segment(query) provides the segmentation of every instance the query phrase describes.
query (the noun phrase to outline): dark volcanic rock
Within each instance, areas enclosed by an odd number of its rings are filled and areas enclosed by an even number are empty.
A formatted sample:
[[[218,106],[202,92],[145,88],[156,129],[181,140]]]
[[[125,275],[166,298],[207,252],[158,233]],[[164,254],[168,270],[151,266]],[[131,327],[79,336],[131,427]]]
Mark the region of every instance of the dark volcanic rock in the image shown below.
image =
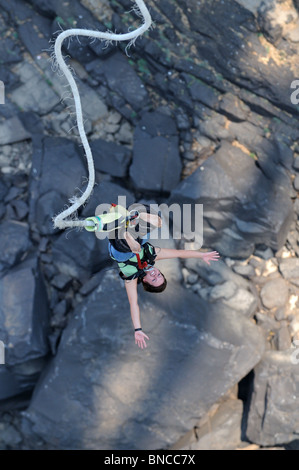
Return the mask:
[[[103,60],[97,59],[89,63],[86,67],[87,71],[95,78],[101,81],[104,78],[110,90],[124,99],[135,111],[139,111],[147,105],[149,101],[148,94],[142,81],[128,62],[127,58],[122,53],[118,52]]]
[[[94,18],[90,11],[85,8],[81,3],[80,0],[74,0],[70,3],[66,2],[62,2],[59,0],[29,0],[28,2],[41,14],[53,20],[56,17],[60,17],[63,21],[63,26],[72,27],[76,25],[81,28],[81,22],[82,18],[86,23],[96,22]]]
[[[35,212],[36,216],[36,225],[40,233],[44,235],[48,235],[53,234],[56,230],[54,229],[53,222],[52,218],[60,212],[64,206],[67,199],[60,194],[60,193],[55,190],[51,190],[42,195],[38,200],[36,204]]]
[[[293,283],[298,286],[299,286],[299,258],[295,257],[293,258],[288,258],[282,259],[279,263],[279,268],[281,272],[283,277],[287,280]]]
[[[277,43],[281,40],[283,33],[283,28],[278,24],[273,21],[274,18],[272,16],[275,9],[272,7],[276,4],[273,2],[269,2],[267,5],[267,2],[262,2],[258,10],[258,22],[261,29],[266,35],[273,44]]]
[[[19,262],[21,258],[31,246],[31,243],[29,239],[29,228],[27,224],[15,221],[5,221],[0,224],[0,271],[2,264],[2,268],[6,268],[10,267]]]
[[[293,212],[292,204],[286,191],[281,187],[270,182],[256,166],[253,158],[225,141],[216,153],[207,160],[189,177],[182,181],[172,193],[170,200],[171,202],[204,204],[204,216],[214,231],[205,231],[205,245],[212,245],[217,249],[228,256],[248,256],[254,245],[260,243],[264,243],[276,250],[280,248],[285,241],[292,220]],[[226,235],[230,236],[226,242]]]
[[[260,330],[249,320],[232,310],[223,306],[221,310],[203,301],[182,287],[179,282],[173,280],[159,299],[141,291],[141,305],[144,312],[143,328],[150,336],[147,350],[139,351],[134,343],[128,304],[125,291],[117,275],[112,272],[106,274],[98,289],[91,294],[85,304],[78,306],[62,337],[58,353],[47,372],[37,387],[25,419],[26,428],[46,439],[50,448],[95,449],[151,449],[164,448],[176,442],[184,433],[195,425],[198,418],[248,372],[259,361],[264,349],[264,340]],[[102,295],[110,290],[112,284],[117,296]]]
[[[193,101],[198,101],[202,103],[211,108],[215,108],[217,106],[219,93],[213,88],[205,84],[205,83],[191,75],[186,74],[182,74],[182,76],[186,82],[191,96]]]
[[[24,127],[22,123],[18,117],[15,116],[0,124],[0,145],[10,144],[28,139],[31,137],[27,130]]]
[[[1,63],[11,63],[20,62],[22,59],[19,46],[18,45],[15,41],[10,38],[6,38],[1,40],[1,46],[0,59]]]
[[[11,366],[24,363],[29,360],[45,356],[48,352],[47,333],[48,335],[48,306],[47,295],[42,276],[39,267],[37,256],[32,256],[16,266],[0,279],[0,291],[1,295],[0,316],[0,337],[7,347],[6,354],[6,365]]]
[[[63,197],[66,204],[69,198],[73,197],[76,188],[82,188],[83,177],[86,177],[86,168],[82,157],[76,144],[69,140],[62,138],[51,138],[47,137],[43,139],[38,138],[34,139],[34,147],[30,186],[30,222],[38,226],[42,233],[51,233],[50,228],[50,222],[57,211],[62,209],[60,203]],[[46,206],[41,207],[39,201],[42,196],[48,199]],[[48,223],[46,223],[47,212],[48,210]],[[54,192],[57,194],[54,199]]]
[[[22,200],[16,200],[11,203],[11,204],[16,213],[16,216],[18,220],[21,220],[25,218],[25,216],[27,216],[29,210],[26,202]]]
[[[66,52],[79,62],[83,64],[88,63],[96,59],[96,54],[92,51],[90,47],[89,48],[90,39],[85,37],[80,37],[80,39],[75,38],[74,40],[65,46]],[[56,30],[58,29],[55,21],[53,29]]]
[[[94,233],[89,233],[85,231],[76,231],[72,231],[63,233],[54,241],[52,246],[53,262],[56,267],[63,273],[68,276],[75,278],[82,282],[86,281],[90,275],[98,269],[99,269],[102,264],[109,259],[107,240],[108,239],[102,240],[97,239]]]
[[[284,86],[284,83],[290,83],[297,78],[296,74],[286,62],[277,63],[273,60],[257,62],[256,57],[267,57],[268,49],[254,15],[249,9],[245,8],[236,1],[220,2],[216,0],[200,2],[196,0],[181,0],[179,8],[186,14],[199,55],[203,58],[228,80],[246,88],[278,105],[283,109],[289,109],[292,113],[297,113],[296,106],[291,104],[289,88]],[[287,54],[294,60],[297,53],[295,48],[289,47]],[[174,18],[170,17],[175,27]],[[276,30],[273,35],[278,38]]]
[[[196,427],[196,432],[183,437],[171,450],[193,450],[197,451],[204,450],[236,450],[241,444],[241,426],[243,411],[243,404],[241,400],[233,399],[223,400],[215,411],[216,406],[207,417],[203,418],[203,423]]]
[[[51,22],[43,17],[43,23],[39,25],[40,29],[39,30],[35,17],[35,21],[28,21],[19,25],[18,30],[20,36],[23,42],[28,50],[32,56],[36,56],[40,54],[44,51],[49,49],[49,39],[43,35],[48,32],[48,36],[50,36],[50,28]]]
[[[278,278],[267,281],[262,288],[260,293],[262,302],[265,307],[269,309],[276,307],[282,307],[286,305],[288,300],[288,285],[285,279]]]
[[[61,28],[109,29],[122,34],[142,24],[136,13],[125,14],[134,6],[132,0],[106,1],[98,14],[94,1],[28,0],[0,0],[1,67],[0,78],[5,86],[5,106],[0,106],[0,144],[6,145],[1,149],[0,218],[7,216],[0,226],[0,339],[6,343],[6,366],[0,365],[0,410],[24,407],[23,398],[27,393],[22,446],[40,448],[42,438],[50,449],[160,449],[174,445],[187,432],[195,437],[194,449],[237,446],[247,420],[247,439],[265,446],[281,444],[298,438],[298,352],[293,343],[297,329],[296,305],[289,314],[288,302],[299,286],[298,233],[294,213],[299,214],[299,201],[295,194],[299,187],[298,105],[291,98],[290,84],[298,78],[298,17],[291,3],[281,0],[247,2],[243,0],[145,0],[156,24],[131,49],[80,36],[63,44],[63,54],[70,56],[69,65],[75,69],[97,174],[93,195],[78,212],[79,219],[94,215],[99,204],[118,203],[118,196],[125,196],[127,207],[141,197],[152,197],[182,204],[203,204],[203,246],[235,259],[253,256],[247,265],[228,259],[209,265],[191,258],[183,263],[188,290],[181,286],[182,263],[177,259],[162,262],[168,281],[167,291],[158,297],[140,291],[142,326],[150,338],[146,351],[135,347],[125,289],[109,259],[106,240],[84,230],[54,231],[51,219],[69,203],[69,198],[80,196],[86,187],[87,167],[82,149],[73,140],[51,137],[66,132],[64,89],[47,59],[50,47]],[[242,404],[238,399],[221,405],[203,430],[196,427],[214,404],[254,368],[253,393],[248,402],[249,414],[242,417]],[[116,110],[136,128],[133,151],[113,143],[93,140],[99,129],[112,135],[116,132],[109,122],[108,111]],[[52,333],[48,336],[48,303],[37,255],[27,255],[32,248],[30,234],[40,252],[49,289]],[[34,151],[28,196],[27,181],[6,173],[29,166],[28,141],[32,142]],[[3,417],[0,427],[0,447],[14,445]],[[275,260],[275,251],[284,245],[294,256]],[[279,271],[265,279],[262,275],[269,269],[268,260],[278,265]],[[42,370],[31,404],[28,398]],[[269,347],[284,351],[265,351],[264,331]],[[54,354],[47,368],[49,350]],[[292,0],[298,10],[299,0]]]
[[[113,142],[107,142],[102,139],[98,139],[93,141],[92,141],[90,145],[94,158],[95,169],[99,171],[105,172],[113,176],[118,177],[126,177],[130,160],[130,151],[126,147],[116,144]]]
[[[250,404],[246,434],[250,441],[257,443],[264,446],[270,446],[287,443],[298,438],[298,395],[297,391],[299,386],[298,349],[293,348],[287,351],[267,351],[259,365],[254,370],[255,375],[253,392]]]
[[[47,0],[29,0],[29,3],[39,12],[43,15],[46,16],[50,18],[54,18],[55,16],[55,2]]]
[[[134,136],[133,161],[130,170],[130,175],[136,188],[140,190],[162,192],[160,191],[168,192],[175,188],[179,182],[182,165],[180,159],[176,126],[171,117],[163,115],[160,112],[146,113],[136,129]]]

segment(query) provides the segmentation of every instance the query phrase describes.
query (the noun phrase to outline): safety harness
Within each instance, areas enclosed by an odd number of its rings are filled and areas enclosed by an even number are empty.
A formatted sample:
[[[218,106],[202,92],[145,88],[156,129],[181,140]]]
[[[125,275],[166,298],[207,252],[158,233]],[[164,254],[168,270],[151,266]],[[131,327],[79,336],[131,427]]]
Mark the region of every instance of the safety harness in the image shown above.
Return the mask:
[[[110,255],[118,264],[120,277],[124,280],[130,280],[138,278],[140,282],[146,274],[146,270],[149,266],[153,266],[155,263],[156,254],[154,246],[147,242],[142,245],[142,249],[140,254],[138,253],[126,261],[118,262],[114,257]]]

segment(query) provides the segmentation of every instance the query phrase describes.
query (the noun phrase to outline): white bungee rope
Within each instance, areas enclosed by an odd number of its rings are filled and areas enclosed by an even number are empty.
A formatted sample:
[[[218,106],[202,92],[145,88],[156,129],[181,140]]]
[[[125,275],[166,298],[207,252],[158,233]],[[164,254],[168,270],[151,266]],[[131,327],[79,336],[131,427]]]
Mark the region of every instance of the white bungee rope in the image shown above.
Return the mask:
[[[83,194],[79,197],[74,197],[70,199],[71,205],[65,210],[53,218],[54,228],[63,229],[68,228],[94,226],[93,222],[89,220],[66,220],[78,210],[87,200],[91,194],[95,183],[95,174],[93,158],[89,143],[85,132],[82,112],[82,108],[80,96],[78,88],[71,71],[63,58],[61,48],[64,40],[73,36],[85,36],[110,42],[111,41],[131,41],[129,45],[135,42],[135,40],[151,27],[152,23],[151,16],[143,0],[134,0],[135,5],[134,10],[139,16],[143,18],[143,24],[137,30],[123,34],[116,34],[109,32],[102,32],[90,30],[78,29],[68,29],[59,34],[55,42],[54,51],[54,60],[59,69],[65,76],[71,89],[75,104],[77,124],[79,133],[85,152],[88,168],[88,184]]]

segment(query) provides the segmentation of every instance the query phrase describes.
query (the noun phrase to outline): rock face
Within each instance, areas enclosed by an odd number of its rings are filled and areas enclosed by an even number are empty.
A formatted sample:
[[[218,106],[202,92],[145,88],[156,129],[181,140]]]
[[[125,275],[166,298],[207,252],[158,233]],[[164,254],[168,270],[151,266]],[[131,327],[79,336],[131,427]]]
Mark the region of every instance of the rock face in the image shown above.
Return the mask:
[[[88,449],[236,449],[247,445],[296,447],[298,428],[296,409],[297,369],[297,342],[299,338],[298,258],[299,202],[298,91],[293,87],[298,78],[299,30],[298,1],[192,0],[145,0],[156,25],[133,45],[104,43],[84,37],[63,43],[63,53],[75,75],[81,98],[85,130],[95,159],[96,185],[88,201],[75,215],[82,219],[99,213],[98,205],[117,203],[119,196],[125,196],[127,207],[134,202],[203,205],[203,225],[193,241],[188,231],[175,240],[152,240],[158,247],[184,249],[191,242],[192,249],[218,250],[222,259],[209,265],[198,259],[171,259],[160,264],[168,280],[168,288],[161,296],[139,292],[143,328],[150,337],[148,348],[142,351],[135,346],[125,290],[108,256],[107,241],[83,230],[60,232],[53,229],[52,218],[85,190],[88,176],[85,157],[72,113],[74,102],[69,98],[65,80],[51,66],[51,46],[61,29],[80,28],[125,33],[140,25],[140,19],[132,9],[133,1],[55,0],[0,0],[1,65],[0,76],[5,88],[5,105],[0,104],[0,339],[5,345],[6,364],[0,364],[0,410],[9,412],[0,416],[0,449]]]
[[[170,117],[156,112],[144,114],[143,118],[136,128],[134,136],[133,161],[130,170],[130,174],[136,188],[143,191],[168,192],[175,188],[179,182],[181,170],[181,164],[178,145],[177,130],[174,120]]]
[[[297,438],[299,424],[297,411],[298,403],[298,398],[297,394],[299,377],[298,374],[298,354],[296,348],[286,351],[268,351],[264,356],[262,361],[255,369],[255,375],[254,388],[248,416],[247,434],[249,439],[264,446],[270,446],[289,442]]]
[[[129,150],[116,144],[112,142],[107,142],[101,139],[91,142],[91,149],[94,157],[95,165],[96,170],[105,172],[114,176],[122,178],[126,177],[130,160],[130,154]]]
[[[1,298],[0,315],[0,336],[7,348],[5,354],[5,366],[1,366],[0,401],[19,394],[24,390],[32,388],[44,364],[40,361],[49,353],[48,335],[49,331],[49,310],[46,290],[37,258],[32,255],[0,278],[0,294]]]
[[[243,411],[243,404],[241,400],[234,399],[230,399],[226,400],[211,410],[211,416],[207,415],[200,423],[199,429],[196,429],[196,432],[183,438],[173,446],[172,450],[236,450],[241,444],[241,435],[240,430]]]
[[[0,226],[0,264],[0,271],[9,267],[13,266],[20,261],[22,257],[30,247],[29,234],[29,228],[27,224],[21,222],[15,221],[8,221],[10,222],[1,223]]]
[[[297,258],[289,258],[281,260],[281,261],[279,266],[282,273],[283,277],[291,282],[296,285],[299,286],[299,259]]]
[[[280,307],[284,306],[287,302],[288,298],[288,286],[286,282],[282,279],[274,279],[269,281],[265,284],[261,290],[261,299],[264,306],[269,309],[276,307]]]
[[[214,247],[229,256],[240,257],[246,257],[253,253],[255,244],[267,243],[276,250],[280,248],[285,241],[292,220],[293,208],[285,189],[270,182],[256,166],[253,159],[238,148],[228,143],[224,143],[218,151],[212,156],[189,177],[183,180],[172,193],[170,202],[178,202],[182,204],[203,204],[205,221],[207,229],[204,231],[206,244]]]
[[[31,176],[30,190],[31,194],[30,207],[30,220],[32,225],[45,234],[53,232],[53,224],[49,213],[54,214],[60,211],[61,207],[58,205],[63,197],[66,202],[74,195],[74,187],[82,187],[82,179],[85,175],[85,169],[83,161],[83,157],[80,156],[78,148],[74,143],[67,139],[46,137],[45,139],[36,139],[34,143],[33,164]],[[45,206],[48,212],[47,216],[47,226],[44,225],[45,213]],[[40,197],[44,197],[43,204],[39,203]],[[53,190],[57,194],[53,199]]]
[[[108,273],[96,290],[90,295],[85,305],[77,308],[71,321],[63,334],[58,354],[37,387],[31,404],[26,413],[27,424],[36,433],[46,439],[51,448],[102,449],[157,449],[171,444],[196,423],[196,419],[204,414],[215,401],[224,394],[261,359],[264,349],[264,337],[258,327],[232,309],[210,305],[184,290],[178,283],[172,282],[163,298],[149,298],[149,294],[141,294],[140,304],[142,308],[144,330],[150,337],[147,350],[139,351],[134,347],[130,320],[123,310],[128,308],[125,290],[113,273]],[[105,295],[111,288],[114,284],[114,296]]]

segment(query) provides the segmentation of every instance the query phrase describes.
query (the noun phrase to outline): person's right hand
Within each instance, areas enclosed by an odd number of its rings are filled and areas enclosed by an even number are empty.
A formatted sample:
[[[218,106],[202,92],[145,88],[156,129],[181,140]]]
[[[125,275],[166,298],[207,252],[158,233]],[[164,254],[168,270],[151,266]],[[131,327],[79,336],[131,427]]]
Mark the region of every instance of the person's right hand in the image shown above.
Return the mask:
[[[202,253],[201,256],[204,262],[205,262],[209,265],[210,265],[210,261],[215,261],[219,260],[220,256],[218,252],[216,251],[212,251],[214,252],[210,252]]]
[[[135,344],[136,344],[142,349],[147,347],[147,345],[145,339],[149,340],[149,338],[146,334],[141,331],[137,331],[136,333],[135,331]]]

